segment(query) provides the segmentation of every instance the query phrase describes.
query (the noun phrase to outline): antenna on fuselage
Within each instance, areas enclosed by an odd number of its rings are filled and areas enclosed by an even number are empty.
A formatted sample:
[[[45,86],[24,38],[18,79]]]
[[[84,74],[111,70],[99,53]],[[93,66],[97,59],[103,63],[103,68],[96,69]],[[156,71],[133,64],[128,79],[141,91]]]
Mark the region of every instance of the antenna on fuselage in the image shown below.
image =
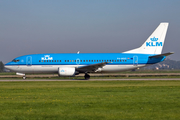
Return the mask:
[[[76,53],[79,54],[81,52],[79,51]]]

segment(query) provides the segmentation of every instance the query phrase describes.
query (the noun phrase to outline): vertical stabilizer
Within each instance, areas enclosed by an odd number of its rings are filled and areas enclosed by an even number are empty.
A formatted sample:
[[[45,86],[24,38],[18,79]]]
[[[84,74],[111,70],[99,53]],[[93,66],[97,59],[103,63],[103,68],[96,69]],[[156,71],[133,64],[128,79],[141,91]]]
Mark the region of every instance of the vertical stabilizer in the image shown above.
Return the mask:
[[[160,23],[160,24],[156,29],[149,37],[144,43],[141,47],[131,50],[124,52],[125,53],[138,53],[142,54],[140,53],[145,54],[161,54],[165,39],[169,23]]]

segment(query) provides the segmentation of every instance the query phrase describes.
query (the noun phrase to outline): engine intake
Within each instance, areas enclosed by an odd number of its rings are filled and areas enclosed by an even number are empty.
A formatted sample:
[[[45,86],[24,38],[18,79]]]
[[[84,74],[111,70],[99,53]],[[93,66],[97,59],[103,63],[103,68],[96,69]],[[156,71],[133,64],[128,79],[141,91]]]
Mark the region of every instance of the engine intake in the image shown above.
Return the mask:
[[[75,76],[76,73],[75,68],[61,67],[63,68],[58,68],[58,75],[61,76]]]

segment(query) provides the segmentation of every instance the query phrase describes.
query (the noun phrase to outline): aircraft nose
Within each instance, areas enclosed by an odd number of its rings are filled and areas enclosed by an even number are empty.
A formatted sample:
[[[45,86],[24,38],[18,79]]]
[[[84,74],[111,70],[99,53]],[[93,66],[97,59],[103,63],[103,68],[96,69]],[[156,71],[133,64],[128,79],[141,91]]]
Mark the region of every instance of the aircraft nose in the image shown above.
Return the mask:
[[[9,62],[8,64],[7,62],[4,66],[4,68],[8,69],[9,71],[10,69]]]
[[[8,67],[5,63],[4,68],[8,69]]]

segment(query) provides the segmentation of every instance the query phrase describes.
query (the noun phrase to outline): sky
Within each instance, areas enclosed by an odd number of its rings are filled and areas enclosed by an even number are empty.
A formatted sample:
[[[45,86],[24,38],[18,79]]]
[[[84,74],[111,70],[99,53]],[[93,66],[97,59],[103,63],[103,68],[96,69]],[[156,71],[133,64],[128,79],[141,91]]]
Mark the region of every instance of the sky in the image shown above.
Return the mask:
[[[180,0],[148,0],[150,1],[142,0],[0,0],[0,61],[6,63],[19,56],[30,54],[49,53],[76,53],[78,50],[81,53],[119,53],[136,48],[141,46],[161,22],[169,22],[169,26],[163,50],[163,53],[170,52],[175,52],[175,54],[169,56],[170,59],[180,61],[180,42],[179,38],[180,32]]]

